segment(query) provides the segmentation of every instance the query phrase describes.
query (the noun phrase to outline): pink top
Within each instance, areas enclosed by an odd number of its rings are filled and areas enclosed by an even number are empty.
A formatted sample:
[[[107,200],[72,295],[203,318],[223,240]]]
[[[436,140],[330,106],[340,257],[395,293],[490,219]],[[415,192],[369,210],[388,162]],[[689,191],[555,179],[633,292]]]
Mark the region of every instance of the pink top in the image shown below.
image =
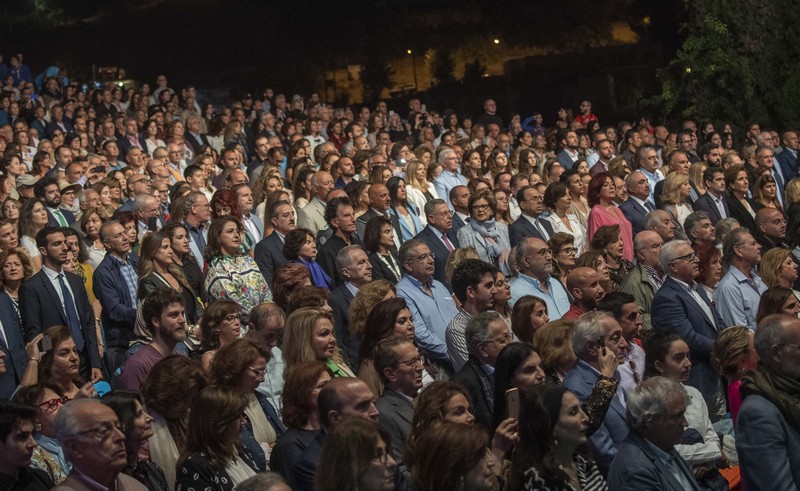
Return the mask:
[[[741,380],[737,380],[728,384],[728,390],[729,406],[733,422],[735,423],[737,419],[738,413],[740,409],[741,403],[741,397],[739,388],[741,384]]]
[[[599,205],[595,205],[590,211],[588,217],[588,239],[590,243],[596,231],[602,226],[607,226],[620,225],[620,234],[623,244],[623,258],[629,261],[633,261],[634,254],[632,225],[624,216],[622,212],[614,207],[611,214],[603,207]]]

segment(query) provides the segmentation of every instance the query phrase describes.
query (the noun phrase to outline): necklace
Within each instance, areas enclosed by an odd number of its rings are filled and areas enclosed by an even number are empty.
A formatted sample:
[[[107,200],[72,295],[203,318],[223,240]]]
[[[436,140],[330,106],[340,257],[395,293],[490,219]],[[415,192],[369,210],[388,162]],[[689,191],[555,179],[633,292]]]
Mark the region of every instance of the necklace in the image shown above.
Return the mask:
[[[400,270],[399,269],[399,265],[396,265],[394,259],[389,252],[385,257],[382,253],[377,253],[378,258],[392,271],[396,278],[401,278]],[[386,257],[390,258],[387,261]]]

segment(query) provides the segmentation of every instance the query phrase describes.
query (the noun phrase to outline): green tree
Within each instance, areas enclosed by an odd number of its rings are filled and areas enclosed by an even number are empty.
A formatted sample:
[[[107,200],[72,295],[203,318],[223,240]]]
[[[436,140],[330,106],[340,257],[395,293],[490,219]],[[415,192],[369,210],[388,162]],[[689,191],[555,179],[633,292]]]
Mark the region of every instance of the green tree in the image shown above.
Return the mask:
[[[390,64],[385,58],[378,56],[369,56],[361,66],[360,75],[362,86],[362,97],[365,102],[379,100],[382,89],[392,86],[392,77],[394,72]]]

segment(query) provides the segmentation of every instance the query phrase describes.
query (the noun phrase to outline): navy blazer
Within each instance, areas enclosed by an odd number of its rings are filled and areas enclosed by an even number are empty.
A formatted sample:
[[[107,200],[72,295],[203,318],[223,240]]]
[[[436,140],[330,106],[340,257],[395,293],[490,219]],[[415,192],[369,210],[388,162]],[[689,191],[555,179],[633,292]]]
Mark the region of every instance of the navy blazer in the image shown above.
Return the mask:
[[[521,214],[519,218],[508,227],[510,243],[512,248],[517,246],[523,239],[532,237],[538,238],[547,242],[547,239],[538,231],[524,214]],[[539,217],[539,222],[551,237],[554,233],[552,226],[549,221]]]
[[[283,249],[284,243],[275,230],[270,235],[262,239],[256,244],[254,252],[254,259],[266,281],[272,289],[273,277],[276,270],[289,262],[283,254]]]
[[[334,331],[337,342],[342,348],[345,359],[350,367],[355,372],[360,364],[359,355],[361,343],[357,338],[350,334],[349,327],[349,315],[350,305],[354,297],[348,288],[344,283],[331,289],[329,301],[332,311],[334,322]]]
[[[717,222],[723,218],[720,214],[718,209],[714,201],[709,192],[708,191],[692,204],[694,211],[703,211],[708,214],[712,224],[716,225]],[[731,216],[726,196],[723,195],[721,200],[727,217]]]
[[[454,376],[452,380],[461,384],[467,389],[474,411],[475,423],[481,425],[489,431],[493,431],[493,418],[494,405],[492,400],[488,399],[481,382],[481,373],[483,369],[479,360],[471,355],[468,360]],[[491,382],[490,394],[494,395],[494,380],[493,375],[487,374]]]
[[[20,381],[27,366],[27,356],[21,323],[16,313],[16,309],[10,296],[4,293],[0,293],[0,318],[5,336],[5,343],[0,342],[0,351],[4,352],[5,373],[0,374],[0,399],[10,399]]]
[[[693,473],[686,463],[674,449],[670,451],[674,462],[681,467],[691,487],[687,490],[674,478],[671,472],[658,457],[648,442],[636,433],[632,432],[620,446],[616,458],[611,466],[607,481],[608,489],[623,491],[659,490],[664,491],[697,491],[701,489],[693,477]]]
[[[195,155],[199,153],[200,146],[204,145],[208,146],[209,142],[206,135],[202,134],[198,134],[200,141],[197,140],[194,135],[193,135],[187,131],[184,136],[186,144],[190,146]]]
[[[445,270],[447,260],[450,253],[442,241],[438,230],[427,225],[414,239],[423,241],[435,255],[434,262],[435,265],[434,278],[445,286],[448,290],[452,292],[452,288],[446,277]],[[446,234],[455,249],[460,247],[457,237],[457,232],[454,227]],[[453,223],[455,225],[456,216],[454,214]]]
[[[749,213],[745,207],[735,196],[731,195],[726,198],[729,211],[729,216],[736,219],[742,227],[747,228],[750,232],[755,232],[756,228],[754,217]],[[754,200],[747,198],[746,199],[753,210],[759,210]]]
[[[711,400],[720,385],[720,377],[711,364],[711,355],[714,342],[719,332],[726,327],[715,306],[708,298],[701,287],[699,293],[708,303],[715,318],[713,324],[691,295],[672,278],[668,276],[659,290],[655,293],[651,307],[651,318],[653,330],[677,334],[686,342],[692,355],[692,367],[687,383],[699,390],[707,401]]]
[[[797,176],[797,158],[790,150],[783,146],[783,151],[776,155],[775,158],[780,166],[784,178],[787,182]]]
[[[619,207],[632,226],[632,231],[634,236],[645,229],[645,218],[648,213],[647,209],[638,203],[635,199],[630,198],[619,205]]]
[[[601,472],[606,475],[611,464],[617,454],[619,446],[628,436],[629,430],[626,424],[626,409],[616,394],[611,400],[610,406],[601,425],[589,438],[589,446],[593,456]],[[580,402],[584,403],[589,397],[594,389],[600,376],[590,365],[583,360],[579,360],[575,367],[569,371],[563,382],[563,386],[573,392]],[[614,377],[619,380],[618,372]]]
[[[317,469],[323,446],[327,437],[327,433],[324,428],[317,434],[315,439],[303,450],[292,470],[292,476],[295,484],[293,491],[315,491],[315,481]]]
[[[48,225],[56,227],[60,227],[62,226],[55,216],[51,213],[49,209],[45,208],[48,216]],[[70,210],[61,209],[60,210],[64,216],[70,226],[76,222],[76,220],[74,215]]]
[[[61,301],[52,283],[42,270],[20,285],[19,302],[23,323],[25,339],[29,340],[54,325],[68,325],[68,319],[65,311],[61,307]],[[100,359],[95,324],[95,316],[89,300],[84,281],[76,274],[64,272],[68,284],[73,293],[73,298],[80,320],[85,343],[84,350],[89,365],[93,368],[102,368]]]
[[[453,213],[452,220],[452,227],[451,229],[453,236],[456,236],[459,230],[465,225],[465,221],[456,213]]]
[[[132,300],[127,286],[120,270],[119,263],[109,252],[95,270],[93,278],[93,290],[102,307],[102,323],[105,331],[107,345],[117,347],[122,346],[126,347],[136,337],[133,330],[136,318],[136,308],[130,307]],[[130,262],[134,269],[138,271],[138,256],[130,254]]]
[[[562,149],[557,155],[556,157],[559,163],[565,170],[569,170],[573,168],[574,163],[571,157],[567,154],[566,150]]]

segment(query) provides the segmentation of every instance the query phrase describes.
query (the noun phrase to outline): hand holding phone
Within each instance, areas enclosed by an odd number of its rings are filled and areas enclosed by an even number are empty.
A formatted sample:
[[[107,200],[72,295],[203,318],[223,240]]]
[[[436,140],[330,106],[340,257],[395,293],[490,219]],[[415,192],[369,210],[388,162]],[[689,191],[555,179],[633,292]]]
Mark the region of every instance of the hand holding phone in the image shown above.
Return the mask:
[[[605,356],[606,354],[606,348],[603,336],[599,336],[597,339],[598,344],[598,348],[600,349],[602,355]]]
[[[520,413],[520,396],[518,388],[512,388],[507,390],[505,395],[506,399],[506,403],[507,415],[508,418],[518,418]]]

